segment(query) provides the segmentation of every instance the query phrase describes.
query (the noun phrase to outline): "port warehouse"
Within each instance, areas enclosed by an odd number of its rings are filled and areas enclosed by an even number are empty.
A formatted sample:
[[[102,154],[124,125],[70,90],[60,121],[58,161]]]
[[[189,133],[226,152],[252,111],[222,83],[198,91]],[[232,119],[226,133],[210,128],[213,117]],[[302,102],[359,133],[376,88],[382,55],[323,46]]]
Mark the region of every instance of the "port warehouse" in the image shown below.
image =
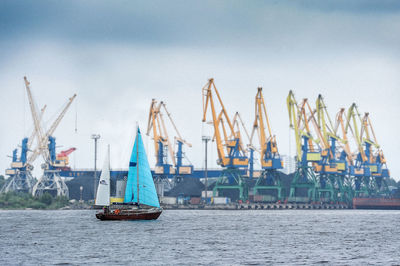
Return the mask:
[[[238,111],[231,117],[212,78],[202,89],[203,95],[203,123],[210,124],[213,130],[213,137],[202,137],[207,150],[207,141],[213,140],[217,148],[219,170],[211,169],[207,171],[197,169],[190,163],[185,165],[183,160],[186,156],[184,150],[191,149],[191,144],[183,138],[164,102],[152,98],[148,118],[147,135],[153,139],[156,158],[153,174],[160,197],[173,193],[186,199],[199,197],[199,191],[212,189],[212,198],[226,198],[220,201],[245,202],[249,201],[292,202],[350,202],[355,197],[392,197],[387,181],[390,175],[382,149],[379,145],[368,112],[363,117],[354,102],[347,110],[341,107],[333,120],[329,115],[323,97],[319,94],[314,107],[306,98],[297,103],[294,92],[290,91],[286,101],[289,117],[289,124],[296,139],[296,166],[293,174],[287,175],[281,172],[289,165],[284,165],[283,159],[278,150],[279,144],[270,124],[261,87],[257,88],[255,100],[255,117],[250,135]],[[30,82],[24,78],[35,130],[31,137],[22,139],[21,149],[18,157],[18,148],[13,151],[11,168],[6,170],[9,182],[2,188],[2,192],[13,190],[27,191],[36,195],[52,190],[53,194],[77,198],[76,192],[84,198],[94,198],[95,183],[93,171],[87,170],[71,170],[68,165],[68,156],[76,149],[73,148],[57,153],[54,133],[62,118],[76,96],[70,98],[60,114],[48,130],[44,129],[41,124],[41,118],[45,109],[38,110],[31,93]],[[37,159],[41,155],[44,159],[43,176],[37,181],[31,174],[31,163]],[[127,170],[115,170],[110,173],[115,184],[114,191],[127,174]],[[197,192],[190,196],[186,190],[191,186],[197,188]],[[168,120],[175,132],[167,132],[165,125]],[[259,160],[262,169],[255,169],[255,160]],[[92,136],[96,144],[99,135]],[[37,149],[32,146],[36,139]],[[200,180],[205,183],[202,189]]]

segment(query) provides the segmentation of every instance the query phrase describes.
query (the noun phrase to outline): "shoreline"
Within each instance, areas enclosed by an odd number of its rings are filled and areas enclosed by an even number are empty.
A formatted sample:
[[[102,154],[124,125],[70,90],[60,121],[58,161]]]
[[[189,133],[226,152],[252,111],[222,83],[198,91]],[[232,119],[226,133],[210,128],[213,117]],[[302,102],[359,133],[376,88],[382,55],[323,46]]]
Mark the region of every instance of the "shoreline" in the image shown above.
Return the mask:
[[[298,210],[296,209],[310,210],[325,209],[323,210],[332,209],[353,209],[352,206],[345,204],[289,204],[291,203],[283,204],[279,204],[273,203],[269,204],[265,203],[253,203],[245,204],[233,204],[199,205],[180,205],[176,204],[172,205],[160,205],[165,210]]]

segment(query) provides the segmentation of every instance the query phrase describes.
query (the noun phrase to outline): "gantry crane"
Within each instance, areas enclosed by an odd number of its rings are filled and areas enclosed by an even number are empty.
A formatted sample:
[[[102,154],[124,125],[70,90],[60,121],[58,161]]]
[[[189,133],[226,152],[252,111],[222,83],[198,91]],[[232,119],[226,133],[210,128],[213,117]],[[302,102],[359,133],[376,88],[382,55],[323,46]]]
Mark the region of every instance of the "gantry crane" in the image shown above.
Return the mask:
[[[258,179],[253,189],[254,191],[254,195],[260,194],[260,191],[276,191],[276,201],[282,201],[285,197],[279,173],[276,171],[283,168],[283,162],[278,151],[276,136],[273,134],[267,112],[266,106],[262,92],[262,88],[259,86],[255,99],[255,119],[253,124],[253,128],[250,139],[250,148],[252,153],[255,149],[253,143],[253,138],[257,132],[259,143],[259,148],[255,150],[260,152],[260,159],[262,171],[261,175]],[[251,162],[253,159],[251,154],[251,156]]]
[[[239,190],[239,201],[247,200],[248,196],[247,184],[243,178],[242,171],[239,169],[247,169],[249,162],[245,149],[244,149],[239,131],[235,132],[233,124],[230,119],[222,101],[213,79],[209,79],[208,83],[202,88],[203,96],[203,117],[202,121],[206,123],[207,111],[210,107],[211,111],[211,115],[214,132],[213,142],[214,140],[216,142],[218,157],[217,163],[224,168],[219,178],[215,184],[213,191],[214,197],[219,193],[224,194],[226,190]],[[219,114],[216,108],[214,101],[214,94],[216,95],[220,108]],[[224,136],[221,135],[221,128]],[[225,123],[227,123],[227,129]]]
[[[185,154],[183,150],[183,146],[192,147],[190,143],[183,139],[174,122],[171,115],[168,111],[166,104],[162,101],[158,102],[154,99],[152,99],[149,112],[147,132],[148,137],[152,133],[156,158],[156,163],[154,171],[157,184],[164,184],[165,181],[170,187],[171,185],[168,181],[168,177],[173,177],[175,181],[179,181],[183,177],[187,175],[191,175],[193,171],[193,164],[185,165],[183,163],[183,159],[185,158]],[[175,131],[174,144],[171,143],[163,116],[163,111],[167,114],[168,118]],[[159,188],[158,191],[161,196],[164,190]],[[177,147],[177,151],[175,153],[175,143]]]

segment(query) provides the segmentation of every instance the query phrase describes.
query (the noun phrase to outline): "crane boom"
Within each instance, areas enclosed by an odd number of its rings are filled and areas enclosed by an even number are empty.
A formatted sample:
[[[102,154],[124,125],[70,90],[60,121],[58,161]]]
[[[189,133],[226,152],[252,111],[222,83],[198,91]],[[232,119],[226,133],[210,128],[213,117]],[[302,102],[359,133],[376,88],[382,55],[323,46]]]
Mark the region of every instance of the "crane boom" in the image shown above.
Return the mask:
[[[28,139],[27,147],[29,151],[31,147],[33,142],[34,142],[35,137],[36,139],[36,133],[37,135],[35,128],[31,134],[31,135]],[[41,110],[39,118],[40,123],[42,120],[43,115],[47,106],[46,104]]]
[[[25,85],[28,96],[31,113],[35,128],[38,145],[38,147],[36,151],[37,155],[33,156],[36,158],[39,153],[42,154],[43,157],[46,162],[48,162],[50,158],[46,144],[46,141],[44,141],[44,136],[43,130],[40,124],[40,120],[36,109],[36,105],[34,101],[30,87],[30,82],[26,79],[28,78],[24,77]],[[34,160],[28,159],[27,163],[30,163]]]
[[[49,138],[55,131],[63,118],[74,100],[76,96],[76,94],[75,94],[70,98],[69,98],[67,103],[65,107],[63,108],[61,112],[54,121],[45,135],[43,135],[43,131],[39,124],[41,137],[38,140],[38,146],[32,153],[28,159],[27,163],[30,164],[34,161],[35,161],[38,155],[44,152],[47,159],[45,159],[46,162],[50,162],[50,156],[48,150],[47,143]]]
[[[66,105],[63,109],[59,115],[53,123],[50,128],[47,132],[46,134],[46,138],[47,138],[52,135],[65,115],[72,103],[76,97],[76,94],[74,94],[68,101]]]
[[[269,119],[261,87],[259,87],[255,99],[255,119],[253,125],[253,129],[251,134],[250,145],[253,146],[252,141],[255,132],[257,131],[260,147],[261,160],[261,164],[264,169],[278,169],[282,168],[282,162],[279,155],[277,146],[276,137],[272,133]],[[268,130],[268,137],[266,134],[266,126]]]
[[[359,153],[363,162],[367,162],[367,158],[364,150],[362,144],[362,142],[359,129],[358,130],[357,120],[357,116],[359,120],[360,123],[361,121],[360,115],[357,108],[357,107],[355,103],[353,103],[349,109],[347,115],[346,120],[345,133],[348,134],[349,127],[352,133],[354,139],[355,139]],[[351,123],[353,124],[353,128],[351,127]]]
[[[221,98],[212,78],[208,82],[202,89],[203,93],[203,117],[202,121],[206,122],[208,106],[210,104],[212,120],[214,130],[214,134],[217,147],[218,157],[218,164],[224,167],[234,168],[237,167],[247,167],[248,163],[248,159],[246,155],[246,151],[241,147],[241,138],[240,133],[235,134],[233,125],[230,120]],[[216,109],[214,103],[213,90],[216,95],[221,109],[220,113],[217,118]],[[225,139],[223,142],[220,131],[220,126],[222,128]],[[228,124],[228,128],[229,132],[227,132],[224,121]],[[233,139],[228,139],[233,136]]]
[[[290,127],[295,130],[295,135],[297,158],[298,161],[301,161],[301,153],[302,155],[301,146],[301,133],[299,128],[299,124],[298,120],[300,120],[300,111],[296,100],[292,91],[290,89],[287,99],[287,105],[289,117]]]
[[[353,158],[353,154],[350,147],[344,122],[343,115],[345,111],[345,109],[343,108],[341,108],[337,115],[336,121],[337,119],[337,124],[335,132],[337,132],[338,128],[339,124],[340,125],[342,133],[342,137],[340,140],[342,143],[343,149],[345,152],[347,156],[347,159],[351,166],[355,165],[354,164]]]
[[[178,130],[173,120],[171,115],[166,107],[166,104],[162,101],[158,103],[154,98],[152,100],[150,107],[148,119],[147,133],[148,137],[153,129],[153,137],[155,150],[156,160],[156,166],[166,166],[166,162],[164,162],[164,150],[159,150],[166,146],[167,146],[170,158],[174,167],[178,169],[183,167],[185,167],[181,165],[182,153],[181,145],[184,144],[191,147],[191,144],[184,140]],[[174,141],[178,142],[178,152],[176,158],[174,153],[175,147],[171,143],[168,133],[165,121],[164,121],[162,109],[167,114],[168,118],[174,129],[177,136],[174,137]]]
[[[236,112],[232,120],[233,122],[233,127],[237,129],[235,133],[237,137],[238,136],[241,136],[240,126],[242,127],[245,132],[246,136],[250,143],[250,137],[247,129],[243,121],[239,112]],[[240,145],[242,150],[246,150],[246,148],[245,148],[241,138],[240,138],[241,140]],[[236,136],[231,136],[234,137]]]

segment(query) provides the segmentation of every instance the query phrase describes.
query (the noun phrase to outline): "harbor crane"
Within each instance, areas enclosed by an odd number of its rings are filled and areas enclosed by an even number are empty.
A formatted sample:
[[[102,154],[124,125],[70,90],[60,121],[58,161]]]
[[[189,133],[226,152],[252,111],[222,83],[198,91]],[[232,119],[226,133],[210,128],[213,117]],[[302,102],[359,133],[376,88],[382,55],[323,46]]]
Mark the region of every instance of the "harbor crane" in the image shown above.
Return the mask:
[[[360,136],[363,140],[365,144],[365,151],[367,158],[371,165],[369,166],[371,170],[372,179],[371,186],[373,193],[379,193],[385,190],[387,190],[382,193],[386,194],[388,189],[385,180],[390,177],[390,173],[387,167],[386,160],[381,147],[378,143],[372,123],[368,112],[366,112],[362,120],[363,127],[361,128],[361,132]],[[365,132],[365,139],[363,136]],[[373,138],[371,138],[371,133]]]
[[[30,83],[25,76],[24,79],[32,117],[34,123],[37,146],[27,160],[26,163],[30,167],[40,153],[44,160],[42,167],[44,171],[43,174],[32,188],[32,194],[35,196],[40,196],[46,191],[58,196],[68,196],[68,188],[59,174],[60,170],[56,164],[56,148],[55,139],[52,135],[55,131],[64,116],[77,95],[75,93],[69,100],[58,116],[47,131],[45,131],[41,124],[41,120],[38,115],[35,102],[30,87]]]
[[[351,154],[349,170],[349,174],[354,180],[354,190],[355,196],[368,196],[370,193],[370,183],[371,171],[366,153],[363,146],[363,142],[360,134],[360,130],[362,126],[362,120],[360,112],[358,110],[357,106],[354,102],[350,107],[347,112],[345,129],[345,133],[348,134],[350,130],[357,148],[357,151]],[[366,150],[370,151],[369,150],[366,146]],[[370,143],[367,144],[370,145]]]
[[[322,145],[321,154],[321,161],[314,163],[314,171],[317,175],[317,179],[319,183],[318,194],[318,198],[322,201],[329,201],[332,203],[337,200],[338,190],[338,175],[346,170],[344,162],[338,162],[336,155],[336,149],[338,137],[333,132],[333,124],[324,101],[322,95],[318,95],[316,102],[316,107],[315,111],[317,116],[316,123],[316,127],[319,134],[319,140]],[[314,120],[314,117],[310,118]]]
[[[340,172],[338,177],[339,187],[339,191],[338,200],[342,202],[346,202],[350,203],[354,195],[354,188],[353,179],[349,174],[351,165],[352,167],[354,162],[353,158],[353,154],[351,150],[350,144],[347,133],[345,127],[346,127],[345,122],[344,116],[345,112],[345,108],[340,108],[339,112],[336,115],[335,124],[333,129],[334,135],[338,137],[338,144],[340,148],[338,157],[340,162],[344,162],[344,166],[345,170]]]
[[[69,155],[77,149],[74,147],[73,147],[66,150],[62,151],[56,155],[56,159],[54,161],[53,166],[64,171],[72,169],[69,166]]]
[[[311,201],[316,202],[318,197],[318,192],[319,184],[313,168],[317,163],[321,161],[321,150],[318,137],[315,139],[311,133],[309,122],[316,122],[311,120],[315,113],[315,111],[311,109],[307,99],[303,99],[302,103],[299,105],[296,100],[292,91],[290,91],[287,100],[288,113],[289,113],[290,128],[294,129],[297,155],[296,154],[297,167],[292,181],[288,201]],[[304,197],[304,189],[307,193],[307,198]]]
[[[340,144],[346,143],[346,141],[340,138],[337,133],[339,125],[338,122],[334,125],[330,117],[322,95],[319,95],[316,101],[316,108],[312,109],[307,99],[303,99],[302,103],[298,105],[295,99],[292,91],[290,91],[287,101],[289,113],[290,123],[295,132],[297,156],[297,169],[291,185],[289,200],[293,200],[296,194],[296,190],[307,189],[308,200],[315,202],[317,201],[326,202],[349,201],[351,198],[351,188],[349,188],[349,181],[346,177],[348,171],[347,167],[346,154],[342,152],[346,147],[342,145],[338,145],[338,140]]]
[[[33,168],[32,166],[27,164],[28,151],[31,151],[31,147],[33,142],[36,137],[36,130],[33,131],[29,138],[25,138],[22,140],[21,147],[20,157],[18,157],[18,149],[13,150],[11,168],[5,170],[5,174],[9,176],[7,181],[1,189],[0,193],[6,193],[12,191],[32,193],[32,189],[35,183],[36,183],[36,179],[32,176],[31,171]],[[39,120],[41,121],[46,108],[46,104],[41,110]]]
[[[249,160],[247,156],[246,151],[243,147],[241,137],[239,131],[235,132],[233,124],[230,119],[214,82],[214,79],[211,78],[206,85],[202,88],[203,96],[203,122],[207,122],[207,113],[208,109],[211,109],[211,116],[214,132],[214,136],[212,140],[216,142],[218,157],[217,164],[224,168],[220,176],[216,182],[213,191],[213,195],[216,196],[218,192],[224,194],[226,190],[238,190],[238,198],[242,201],[248,199],[248,193],[247,184],[242,175],[243,169],[248,169]],[[216,109],[214,101],[215,95],[220,107],[219,113]]]
[[[253,128],[250,139],[251,161],[254,159],[252,154],[254,150],[253,141],[254,136],[257,135],[259,142],[259,149],[256,150],[260,152],[261,167],[263,170],[254,187],[254,195],[258,194],[262,191],[276,191],[276,197],[277,201],[282,201],[285,197],[278,170],[283,168],[283,162],[279,154],[276,138],[272,131],[261,87],[259,87],[255,98],[255,119],[253,124]]]
[[[386,161],[381,148],[377,141],[374,130],[372,126],[371,120],[369,117],[369,113],[365,113],[362,118],[357,106],[354,102],[348,110],[346,127],[345,128],[346,132],[350,129],[357,146],[357,151],[356,155],[353,155],[354,161],[354,165],[350,165],[350,175],[354,177],[355,191],[356,196],[367,196],[376,195],[380,193],[387,194],[387,188],[385,179],[390,177],[389,171],[386,165]],[[372,134],[373,140],[371,137]]]
[[[327,109],[327,107],[321,94],[319,95],[316,101],[317,124],[319,130],[322,134],[322,138],[325,148],[321,152],[321,161],[316,164],[315,171],[319,176],[320,186],[319,190],[320,198],[328,199],[332,202],[337,200],[342,202],[351,200],[351,195],[348,180],[345,180],[348,172],[348,164],[346,158],[346,149],[347,135],[344,134],[345,140],[341,139],[338,134],[338,128],[341,120],[343,128],[343,121],[341,117],[342,111],[340,111],[334,125]]]
[[[154,173],[159,195],[163,195],[164,185],[172,186],[169,181],[168,177],[173,177],[178,182],[182,177],[193,174],[193,164],[185,165],[183,163],[183,159],[185,158],[185,154],[183,150],[183,146],[192,147],[192,145],[183,138],[176,126],[172,117],[163,101],[158,102],[153,98],[150,107],[148,119],[147,133],[148,137],[152,133],[156,158],[156,163]],[[174,144],[171,143],[163,116],[164,112],[168,117],[168,119],[175,131]],[[174,150],[177,145],[177,151]]]
[[[56,156],[50,156],[55,154],[55,138],[51,136],[54,132],[70,106],[76,95],[72,96],[50,127],[48,131],[45,131],[41,124],[46,107],[46,105],[42,108],[39,115],[30,87],[30,84],[26,77],[24,77],[25,85],[29,101],[30,108],[34,124],[34,130],[29,138],[24,138],[21,147],[21,155],[19,159],[17,156],[17,150],[13,150],[11,169],[7,169],[6,172],[10,177],[5,185],[0,192],[17,191],[23,191],[31,193],[35,195],[40,194],[42,188],[50,190],[57,190],[57,195],[68,195],[68,188],[59,176],[55,177],[41,177],[42,184],[38,184],[31,174],[33,167],[33,163],[41,154],[45,162],[42,166],[45,170],[44,176],[48,176],[48,172],[52,171],[56,172],[67,167],[68,161],[64,158],[61,160],[57,159]],[[33,150],[31,146],[36,142],[36,146]],[[29,156],[27,152],[31,152]],[[56,182],[50,181],[54,179]]]

